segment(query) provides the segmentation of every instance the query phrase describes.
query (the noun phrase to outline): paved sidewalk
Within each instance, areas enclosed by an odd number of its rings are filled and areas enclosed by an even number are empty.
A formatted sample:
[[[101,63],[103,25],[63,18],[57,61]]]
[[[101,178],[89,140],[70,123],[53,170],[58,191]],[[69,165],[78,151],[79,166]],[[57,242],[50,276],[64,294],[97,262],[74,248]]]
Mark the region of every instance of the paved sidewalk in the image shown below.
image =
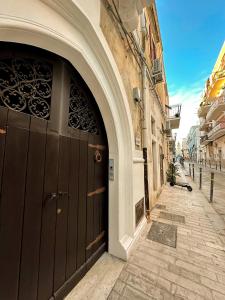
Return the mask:
[[[188,299],[192,300],[203,299],[225,300],[225,247],[223,242],[224,236],[218,232],[218,228],[224,227],[224,222],[207,201],[203,194],[198,190],[198,186],[191,182],[194,190],[190,192],[183,188],[166,186],[161,195],[158,203],[167,206],[163,209],[154,208],[151,214],[151,223],[147,225],[140,239],[137,243],[132,255],[122,271],[108,298],[109,300],[124,299],[134,300],[143,299],[163,299],[174,300]],[[165,223],[177,225],[177,247],[173,248],[150,240],[146,238],[147,234],[151,227],[154,220]],[[184,216],[186,220],[184,224],[173,221],[166,220],[159,217],[160,211],[162,211]]]
[[[212,206],[225,222],[225,173],[222,173],[218,171],[200,166],[195,164],[195,176],[194,180],[197,185],[198,188],[199,186],[199,167],[202,167],[202,192],[208,201],[210,200],[210,186],[211,172],[214,172],[214,184],[213,201],[211,204]],[[185,165],[186,174],[189,174],[189,167],[187,163]],[[225,235],[225,230],[224,233]]]

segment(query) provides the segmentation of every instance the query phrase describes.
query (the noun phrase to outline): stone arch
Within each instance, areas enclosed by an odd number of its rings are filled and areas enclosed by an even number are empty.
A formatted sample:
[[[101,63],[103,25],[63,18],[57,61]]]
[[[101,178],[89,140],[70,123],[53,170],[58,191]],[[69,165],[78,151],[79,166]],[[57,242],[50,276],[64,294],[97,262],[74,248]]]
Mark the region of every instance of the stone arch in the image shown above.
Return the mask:
[[[128,103],[121,79],[110,51],[102,46],[102,42],[92,28],[90,27],[92,39],[87,45],[87,39],[83,39],[81,36],[79,41],[72,41],[59,32],[57,32],[39,23],[35,23],[28,20],[6,16],[0,19],[0,39],[3,41],[21,43],[38,47],[52,52],[61,56],[66,59],[73,65],[83,78],[94,96],[101,112],[107,134],[109,149],[109,158],[114,160],[115,176],[114,181],[109,181],[109,253],[117,256],[123,259],[127,259],[130,247],[134,238],[134,231],[135,227],[134,222],[133,193],[133,161],[134,141],[132,123]],[[89,22],[84,14],[78,9],[79,16],[78,21],[83,20],[87,27]],[[97,45],[99,52],[94,51],[90,44]]]

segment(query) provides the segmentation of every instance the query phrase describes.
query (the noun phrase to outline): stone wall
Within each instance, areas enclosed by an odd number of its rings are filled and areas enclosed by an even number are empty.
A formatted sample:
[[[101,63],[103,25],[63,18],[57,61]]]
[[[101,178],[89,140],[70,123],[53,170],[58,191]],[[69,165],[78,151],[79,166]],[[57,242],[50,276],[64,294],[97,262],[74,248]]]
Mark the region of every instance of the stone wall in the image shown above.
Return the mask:
[[[142,79],[141,70],[136,61],[133,55],[123,34],[120,30],[111,13],[107,8],[105,1],[101,1],[101,10],[100,25],[103,33],[107,41],[113,55],[122,78],[126,93],[129,103],[132,119],[134,134],[137,142],[136,144],[136,148],[142,150],[142,135],[141,131],[142,125],[142,110],[140,104],[134,101],[133,96],[133,88],[138,87],[141,92],[142,86]],[[112,0],[108,2],[112,4]],[[140,144],[138,145],[139,140]]]

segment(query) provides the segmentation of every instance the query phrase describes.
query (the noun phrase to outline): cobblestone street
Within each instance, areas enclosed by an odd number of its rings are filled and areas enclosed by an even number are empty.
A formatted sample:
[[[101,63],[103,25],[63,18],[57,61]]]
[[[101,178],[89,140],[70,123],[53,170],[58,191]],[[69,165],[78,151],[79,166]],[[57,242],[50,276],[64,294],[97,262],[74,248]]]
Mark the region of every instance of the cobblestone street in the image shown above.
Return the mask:
[[[224,222],[204,196],[199,190],[197,184],[190,182],[193,187],[193,192],[189,192],[183,188],[166,186],[161,195],[158,203],[165,206],[164,209],[154,208],[151,213],[151,222],[147,225],[132,254],[129,260],[123,269],[108,299],[110,300],[123,299],[163,299],[174,300],[188,299],[192,300],[203,299],[209,299],[220,300],[225,299],[225,251],[223,229],[224,231]],[[177,247],[173,248],[147,239],[147,235],[154,221],[177,225]],[[186,217],[185,218],[185,223],[181,223],[164,219],[159,216],[162,211]]]

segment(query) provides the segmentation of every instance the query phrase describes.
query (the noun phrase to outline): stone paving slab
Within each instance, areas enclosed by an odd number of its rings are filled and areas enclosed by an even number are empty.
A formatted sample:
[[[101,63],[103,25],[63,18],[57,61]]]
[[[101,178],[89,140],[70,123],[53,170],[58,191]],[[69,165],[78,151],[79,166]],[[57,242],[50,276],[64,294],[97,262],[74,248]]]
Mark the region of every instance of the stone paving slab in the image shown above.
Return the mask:
[[[180,215],[173,214],[165,212],[162,212],[161,210],[159,217],[160,218],[169,220],[181,223],[185,223],[185,217]]]
[[[174,248],[176,247],[177,233],[177,227],[174,225],[164,223],[160,222],[153,221],[153,223],[147,236],[148,239]]]
[[[165,205],[168,213],[185,216],[185,224],[179,223],[169,220],[159,218],[160,214],[160,209],[154,208],[151,213],[151,222],[147,225],[140,238],[130,258],[124,267],[117,281],[108,298],[109,300],[116,299],[127,299],[131,300],[135,299],[180,300],[184,299],[193,300],[203,300],[201,299],[216,300],[225,299],[225,250],[224,237],[220,229],[225,226],[220,217],[199,190],[195,183],[190,183],[193,187],[193,192],[189,192],[183,188],[166,186],[160,196],[158,204]],[[147,235],[154,221],[158,221],[177,226],[177,247],[173,248],[147,239]]]

